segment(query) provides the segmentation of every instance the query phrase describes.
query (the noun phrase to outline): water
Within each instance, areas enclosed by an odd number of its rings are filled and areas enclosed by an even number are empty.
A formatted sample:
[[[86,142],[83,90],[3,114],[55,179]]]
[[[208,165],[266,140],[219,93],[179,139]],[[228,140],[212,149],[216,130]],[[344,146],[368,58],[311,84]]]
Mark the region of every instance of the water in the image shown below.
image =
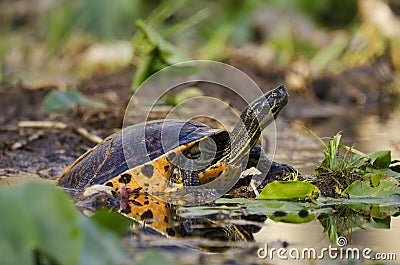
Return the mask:
[[[300,120],[301,123],[322,137],[330,137],[341,131],[343,135],[342,143],[352,146],[363,152],[368,153],[380,150],[392,150],[392,160],[400,159],[400,108],[390,113],[377,110],[368,111],[353,109],[348,110],[345,115],[324,118]],[[268,219],[261,231],[255,235],[256,241],[262,243],[266,242],[270,244],[279,246],[279,242],[287,242],[289,247],[308,248],[312,247],[319,248],[327,247],[332,244],[324,233],[321,225],[318,220],[305,224],[294,224],[278,223]],[[322,160],[322,147],[305,129],[302,135],[297,133],[299,143],[278,143],[275,158],[279,161],[294,164],[303,174],[312,174],[313,169]],[[391,217],[390,229],[379,229],[371,228],[355,231],[347,236],[350,245],[362,248],[369,247],[375,252],[395,253],[399,264],[400,260],[400,217]],[[339,261],[319,261],[317,264],[339,264]],[[309,261],[297,261],[297,264],[316,264]],[[276,258],[273,263],[280,264],[285,262]]]
[[[328,238],[324,235],[322,227],[318,221],[300,225],[294,224],[277,223],[270,220],[267,220],[264,227],[259,233],[255,234],[256,241],[261,243],[268,242],[273,247],[278,245],[273,242],[285,242],[289,243],[287,249],[294,248],[302,249],[305,248],[312,248],[321,249],[330,245],[335,246],[335,244],[331,243]],[[358,247],[359,249],[370,248],[375,252],[386,253],[396,253],[397,261],[398,263],[400,260],[400,218],[394,218],[392,222],[390,230],[378,229],[370,229],[357,231],[348,236],[347,237],[349,243],[348,247]],[[274,260],[274,264],[292,264],[293,260],[287,261],[276,258]],[[327,262],[329,259],[324,261],[320,260],[317,264],[339,264],[339,260],[331,260]],[[311,264],[314,262],[307,260],[300,260],[295,264]]]
[[[347,114],[328,118],[324,120],[314,121],[311,120],[305,123],[320,136],[331,136],[342,130],[343,135],[343,142],[349,145],[355,144],[355,148],[367,153],[379,150],[392,150],[392,159],[400,159],[400,110],[399,108],[391,112],[381,112],[377,110],[370,113],[360,110],[349,109]]]

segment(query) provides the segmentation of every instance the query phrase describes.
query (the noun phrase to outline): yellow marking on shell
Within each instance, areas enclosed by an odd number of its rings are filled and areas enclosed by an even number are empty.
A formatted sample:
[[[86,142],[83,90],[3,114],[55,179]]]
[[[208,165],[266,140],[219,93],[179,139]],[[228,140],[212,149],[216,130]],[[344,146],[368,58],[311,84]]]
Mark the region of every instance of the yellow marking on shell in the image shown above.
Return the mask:
[[[134,193],[129,195],[129,201],[128,207],[130,207],[128,212],[122,212],[122,214],[129,218],[142,222],[146,224],[146,226],[150,227],[167,236],[168,236],[168,229],[171,225],[171,213],[166,203],[143,192],[138,193]],[[149,214],[151,211],[151,218],[149,218]]]
[[[152,164],[154,167],[155,171],[159,172],[160,174],[164,176],[165,179],[169,179],[170,176],[172,172],[173,166],[173,164],[168,160],[167,156],[162,156],[152,162]],[[166,167],[168,167],[167,171],[166,168]],[[172,152],[175,153],[177,152]]]
[[[134,168],[126,171],[115,177],[106,182],[106,184],[111,182],[114,189],[117,190],[122,183],[125,187],[135,189],[141,187],[145,191],[150,193],[165,192],[167,188],[168,180],[171,174],[173,168],[173,164],[168,160],[168,156],[172,153],[178,153],[182,149],[187,147],[181,147],[178,151],[176,150],[169,152],[165,155],[161,156],[154,160]],[[131,177],[130,181],[126,183],[120,181],[121,176],[126,175],[124,174],[129,174]]]
[[[131,175],[131,179],[128,183],[124,183],[126,188],[131,188],[133,189],[142,187],[144,191],[151,193],[168,192],[172,190],[170,186],[168,186],[168,181],[171,175],[174,165],[168,158],[169,158],[171,154],[175,154],[175,157],[182,154],[181,153],[191,147],[195,144],[208,136],[206,136],[190,143],[187,145],[183,145],[151,161],[122,173],[116,177],[108,181],[112,183],[113,187],[116,191],[121,184],[120,179],[122,175],[128,174]],[[205,184],[214,180],[225,171],[227,167],[227,163],[217,163],[217,164],[210,166],[206,171],[199,174],[200,185]],[[175,188],[181,188],[177,184]]]
[[[170,210],[167,203],[148,194],[160,192],[166,192],[171,191],[171,187],[167,186],[170,176],[174,166],[168,159],[169,155],[174,153],[175,157],[185,150],[192,147],[197,142],[207,137],[203,137],[198,140],[182,146],[159,157],[154,160],[124,172],[103,184],[108,186],[111,183],[114,190],[119,191],[121,185],[134,190],[141,188],[139,193],[134,193],[129,195],[129,210],[120,212],[130,218],[140,221],[146,222],[146,226],[150,227],[169,237],[172,218]],[[209,169],[205,172],[199,175],[206,183],[211,181],[218,177],[226,168],[227,164],[217,164]],[[151,211],[152,218],[143,220],[143,217],[147,217]],[[126,181],[126,176],[130,176],[129,181]],[[176,237],[180,235],[174,233]],[[123,178],[125,182],[121,182]]]
[[[225,163],[217,163],[209,168],[204,172],[200,173],[198,177],[201,185],[208,183],[214,180],[218,177],[226,170],[227,166],[227,164]]]

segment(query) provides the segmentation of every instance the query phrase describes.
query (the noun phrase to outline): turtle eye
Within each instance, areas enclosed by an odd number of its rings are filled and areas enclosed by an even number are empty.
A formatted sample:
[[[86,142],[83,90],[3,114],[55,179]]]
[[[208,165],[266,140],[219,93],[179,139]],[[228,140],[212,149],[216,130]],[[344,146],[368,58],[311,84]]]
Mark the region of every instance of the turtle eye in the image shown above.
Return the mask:
[[[264,107],[262,103],[260,103],[256,105],[255,108],[256,113],[258,113],[262,112]]]
[[[274,101],[279,98],[279,94],[275,92],[274,91],[271,95],[270,100]]]

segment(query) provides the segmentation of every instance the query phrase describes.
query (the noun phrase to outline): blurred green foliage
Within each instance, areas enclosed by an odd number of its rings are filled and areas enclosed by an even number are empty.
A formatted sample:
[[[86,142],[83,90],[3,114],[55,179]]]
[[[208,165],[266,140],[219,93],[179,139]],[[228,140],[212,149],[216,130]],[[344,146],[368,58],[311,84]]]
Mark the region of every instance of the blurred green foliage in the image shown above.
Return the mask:
[[[121,38],[128,38],[133,35],[136,29],[135,23],[136,19],[145,16],[156,5],[155,1],[125,0],[116,0],[114,1],[100,0],[69,1],[65,0],[59,4],[59,6],[47,14],[42,21],[47,41],[51,48],[59,48],[67,39],[70,35],[77,32],[88,34],[100,40],[109,40]]]
[[[222,1],[218,1],[218,5],[209,9],[209,19],[200,25],[199,31],[206,42],[200,53],[203,58],[208,59],[221,58],[222,53],[229,43],[233,45],[241,44],[252,41],[255,33],[252,29],[252,14],[266,2],[253,0],[247,1],[226,0]]]
[[[156,72],[168,66],[189,60],[190,58],[173,45],[167,41],[158,33],[142,21],[140,19],[137,23],[140,30],[134,38],[133,44],[135,51],[135,55],[141,58],[140,62],[137,66],[137,70],[132,85],[132,91],[136,90],[147,78]]]
[[[102,215],[101,222],[98,218],[92,219],[79,214],[67,194],[53,186],[41,183],[27,183],[21,186],[12,188],[4,187],[0,189],[0,211],[2,215],[0,224],[0,248],[1,264],[86,264],[129,264],[129,258],[122,245],[119,235],[113,231],[113,227],[116,223],[119,227],[125,227],[126,231],[131,221],[121,220],[121,216],[110,212]]]
[[[231,48],[249,43],[256,43],[257,48],[264,49],[274,57],[264,61],[284,66],[298,60],[307,61],[316,72],[326,70],[331,73],[337,73],[355,66],[353,50],[347,51],[351,40],[355,36],[361,24],[358,12],[358,0],[341,1],[337,0],[250,0],[246,1],[232,0],[223,0],[219,1],[205,0],[200,1],[178,0],[174,1],[158,0],[143,1],[139,0],[117,0],[113,1],[101,0],[65,0],[55,3],[53,7],[37,17],[34,23],[26,24],[26,28],[33,29],[35,34],[26,33],[46,42],[47,48],[45,52],[51,51],[60,56],[61,60],[68,60],[67,56],[81,55],[92,43],[124,39],[132,39],[133,55],[131,62],[138,69],[131,88],[136,89],[145,79],[158,70],[172,64],[189,58],[202,59],[225,60],[230,54]],[[304,14],[313,24],[309,30],[322,31],[324,35],[312,40],[310,36],[299,36],[302,31],[296,32],[290,20],[292,14]],[[0,43],[0,58],[4,58],[14,46],[13,42],[21,43],[24,38],[12,38],[15,31],[13,23],[6,23],[0,33],[0,37],[6,36],[6,40]],[[255,22],[261,13],[266,14],[265,10],[279,15],[267,25],[259,24]],[[365,49],[367,53],[361,53],[361,57],[366,57],[367,63],[375,58],[368,55],[375,41],[373,37],[373,43]],[[22,44],[25,49],[34,49],[35,45]],[[30,53],[23,50],[21,55],[29,57]],[[394,53],[399,44],[390,46]],[[395,0],[386,0],[395,6]],[[340,39],[335,37],[338,32],[342,35]],[[384,36],[375,38],[378,43]],[[398,67],[395,59],[392,59],[394,66]],[[351,59],[343,60],[344,54]],[[374,52],[373,56],[382,54]],[[299,27],[303,26],[299,20]],[[271,35],[269,31],[275,31]]]
[[[104,0],[92,0],[72,1],[64,0],[58,2],[52,9],[43,16],[38,17],[39,32],[44,36],[51,48],[56,49],[63,45],[71,34],[78,32],[88,34],[100,40],[109,40],[119,38],[127,39],[136,32],[135,20],[141,19],[167,39],[173,39],[177,41],[178,46],[186,47],[186,43],[178,43],[185,38],[191,45],[195,42],[197,47],[201,47],[200,52],[202,58],[217,58],[221,56],[220,52],[226,47],[227,43],[232,45],[253,41],[256,33],[252,29],[252,19],[254,14],[260,10],[273,7],[285,10],[295,10],[306,14],[319,23],[332,28],[347,26],[351,22],[355,20],[357,12],[357,0],[351,0],[346,1],[332,0],[319,1],[315,0],[251,0],[247,1],[229,0],[213,1],[209,0],[197,1],[181,0],[173,1],[159,0],[161,1],[121,0],[110,1]],[[14,30],[11,23],[5,23],[4,27],[10,31]],[[30,27],[36,23],[30,23]]]
[[[119,38],[127,39],[132,36],[138,29],[135,23],[138,19],[142,20],[150,27],[160,33],[163,37],[188,51],[194,46],[199,49],[199,53],[202,58],[221,58],[221,52],[226,48],[228,43],[234,45],[255,41],[256,34],[253,28],[252,21],[254,14],[263,9],[275,8],[283,10],[295,10],[306,14],[312,19],[320,24],[331,28],[346,27],[352,22],[357,21],[357,0],[346,1],[332,0],[321,1],[315,0],[264,0],[260,1],[254,0],[245,1],[231,0],[213,1],[209,0],[199,1],[180,0],[174,1],[162,0],[158,1],[122,0],[111,1],[103,0],[93,0],[71,1],[63,0],[43,18],[40,18],[40,24],[50,47],[55,48],[62,46],[71,34],[78,32],[88,34],[100,40],[109,40]]]
[[[326,0],[322,1],[318,0],[301,0],[293,2],[297,2],[299,10],[303,11],[313,19],[320,24],[327,27],[332,28],[340,28],[347,27],[357,20],[357,0],[348,0],[344,1],[332,0]]]
[[[169,105],[176,106],[183,102],[184,101],[191,98],[202,96],[204,95],[203,91],[196,87],[187,87],[189,88],[185,88],[184,90],[172,95],[166,94],[164,97],[165,103]]]
[[[170,57],[175,54],[179,56],[173,56],[183,62],[186,58],[181,56],[179,50],[190,51],[192,56],[203,59],[224,59],[227,55],[227,47],[256,41],[256,31],[253,24],[254,15],[260,10],[271,7],[286,10],[293,10],[304,12],[314,19],[320,18],[327,24],[337,22],[325,19],[322,15],[333,6],[340,2],[334,0],[322,2],[316,1],[285,1],[269,0],[259,1],[253,0],[247,1],[225,0],[216,2],[208,1],[199,1],[195,3],[183,0],[172,3],[163,0],[143,22],[139,21],[139,31],[132,40],[137,60],[133,62],[138,68],[132,84],[133,91],[147,78],[158,70],[172,64],[173,60],[167,60],[166,56],[162,56],[164,48],[168,46],[168,53]],[[316,52],[316,48],[309,42],[296,39],[289,25],[281,21],[277,21],[278,32],[277,36],[264,41],[268,42],[276,51],[277,62],[282,65],[286,65],[295,59],[298,53],[308,59],[312,59]],[[354,19],[356,13],[357,1],[348,1],[354,4],[353,8],[346,12],[347,16],[340,23],[345,24]],[[157,36],[157,44],[150,36]],[[192,51],[193,46],[197,53]],[[147,43],[142,40],[147,39]],[[147,38],[143,38],[144,34]],[[182,39],[179,35],[183,35]]]
[[[70,90],[64,91],[56,89],[52,89],[46,96],[43,102],[42,107],[43,112],[47,114],[54,112],[60,111],[64,111],[75,107],[80,104],[83,105],[87,105],[98,108],[105,107],[105,103],[99,100],[85,96],[85,95],[78,91]]]

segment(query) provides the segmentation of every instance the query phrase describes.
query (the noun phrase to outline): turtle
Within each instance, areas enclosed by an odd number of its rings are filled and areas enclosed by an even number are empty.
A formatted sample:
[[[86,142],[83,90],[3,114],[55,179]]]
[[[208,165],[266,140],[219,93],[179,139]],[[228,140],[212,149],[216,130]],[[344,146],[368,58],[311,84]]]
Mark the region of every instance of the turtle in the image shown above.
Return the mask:
[[[240,119],[232,131],[212,128],[204,124],[190,120],[178,120],[168,119],[151,121],[127,127],[107,137],[100,143],[82,155],[67,168],[57,182],[59,186],[75,191],[82,191],[91,186],[97,184],[108,186],[120,193],[122,188],[137,192],[144,192],[143,196],[136,195],[129,198],[130,208],[121,211],[137,219],[141,220],[154,218],[161,222],[159,229],[169,234],[165,224],[171,221],[171,216],[165,208],[164,202],[150,196],[149,193],[164,191],[171,187],[194,187],[203,185],[230,174],[223,174],[233,168],[243,170],[256,166],[263,176],[267,175],[270,168],[291,168],[285,165],[277,163],[269,159],[263,150],[257,143],[263,129],[267,127],[277,116],[288,100],[288,94],[285,85],[281,85],[250,103],[240,115]]]
[[[160,187],[161,183],[152,181],[154,174],[161,174],[167,182],[180,183],[184,186],[197,186],[210,182],[219,176],[230,165],[239,166],[243,169],[259,165],[257,169],[265,176],[271,167],[283,167],[287,166],[270,160],[257,143],[263,129],[269,125],[287,103],[288,97],[285,86],[281,85],[253,101],[240,115],[240,120],[231,133],[224,130],[211,128],[204,124],[189,120],[156,120],[131,126],[109,136],[100,143],[82,155],[67,168],[57,182],[60,186],[80,191],[91,185],[100,184],[113,187],[117,191],[121,184],[131,188],[138,188],[132,182],[138,181],[138,177],[149,181],[143,185],[146,192],[151,185]],[[200,170],[185,169],[185,167],[178,168],[179,158],[188,158],[185,163],[190,163],[207,151],[207,146],[200,151],[199,146],[205,142],[213,142],[217,145],[212,162],[208,160],[209,166]],[[135,148],[144,140],[136,136],[140,135],[145,137],[145,154]],[[177,128],[180,128],[178,145],[176,141],[176,134]],[[243,159],[248,155],[248,163],[243,167]]]

